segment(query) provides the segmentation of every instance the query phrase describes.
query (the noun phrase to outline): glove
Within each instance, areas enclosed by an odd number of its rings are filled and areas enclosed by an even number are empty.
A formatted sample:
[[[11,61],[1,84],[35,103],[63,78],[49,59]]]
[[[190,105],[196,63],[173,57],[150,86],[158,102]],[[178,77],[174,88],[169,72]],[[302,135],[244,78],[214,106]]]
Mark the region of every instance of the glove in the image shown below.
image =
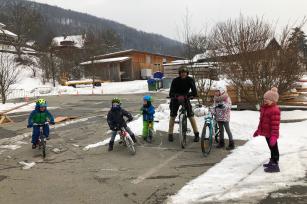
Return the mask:
[[[55,122],[53,121],[49,123],[52,125],[55,125]]]
[[[270,147],[272,147],[276,145],[277,141],[277,137],[273,136],[272,135],[269,139],[269,143]]]
[[[27,128],[32,128],[33,126],[33,124],[29,124],[28,123]]]
[[[258,130],[256,130],[253,135],[253,137],[255,137],[259,136]]]
[[[218,108],[222,109],[225,108],[224,104],[218,104],[217,107]]]

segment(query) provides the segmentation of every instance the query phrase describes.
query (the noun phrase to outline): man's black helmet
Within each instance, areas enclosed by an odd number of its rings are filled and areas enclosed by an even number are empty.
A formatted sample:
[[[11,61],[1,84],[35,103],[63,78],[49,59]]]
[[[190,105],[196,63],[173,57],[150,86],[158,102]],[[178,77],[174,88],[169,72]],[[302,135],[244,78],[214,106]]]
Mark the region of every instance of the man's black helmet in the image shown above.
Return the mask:
[[[186,66],[182,66],[180,67],[179,67],[178,71],[179,75],[180,73],[185,72],[188,74],[189,74],[189,71],[187,67]]]

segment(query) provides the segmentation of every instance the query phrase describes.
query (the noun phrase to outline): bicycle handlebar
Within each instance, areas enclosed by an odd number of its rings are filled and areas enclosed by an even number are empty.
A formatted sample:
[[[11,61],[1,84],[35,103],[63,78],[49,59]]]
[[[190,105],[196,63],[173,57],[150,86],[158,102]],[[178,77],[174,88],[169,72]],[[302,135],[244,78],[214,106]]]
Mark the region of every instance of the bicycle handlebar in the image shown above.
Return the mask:
[[[46,122],[42,124],[34,123],[33,122],[33,126],[43,126],[49,124],[49,122]]]

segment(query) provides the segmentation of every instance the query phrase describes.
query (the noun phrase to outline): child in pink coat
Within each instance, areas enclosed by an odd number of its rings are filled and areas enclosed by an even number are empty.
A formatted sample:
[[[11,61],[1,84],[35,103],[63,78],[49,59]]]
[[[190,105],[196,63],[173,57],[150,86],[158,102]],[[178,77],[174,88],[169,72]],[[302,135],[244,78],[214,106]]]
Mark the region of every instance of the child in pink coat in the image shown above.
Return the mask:
[[[255,137],[259,135],[264,136],[265,136],[268,145],[271,152],[271,157],[269,163],[262,165],[265,167],[264,171],[270,173],[278,172],[280,171],[278,163],[279,161],[279,153],[277,139],[279,138],[280,118],[280,110],[278,105],[277,104],[279,97],[278,90],[274,86],[271,90],[267,91],[264,95],[264,103],[261,107],[260,114],[260,119],[258,127],[253,136]]]

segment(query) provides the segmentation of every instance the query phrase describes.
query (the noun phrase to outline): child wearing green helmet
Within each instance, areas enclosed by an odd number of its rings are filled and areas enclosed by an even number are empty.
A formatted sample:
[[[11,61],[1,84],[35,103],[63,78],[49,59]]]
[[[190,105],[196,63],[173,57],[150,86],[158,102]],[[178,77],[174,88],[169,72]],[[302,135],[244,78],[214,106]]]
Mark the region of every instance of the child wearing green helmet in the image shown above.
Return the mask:
[[[112,99],[112,106],[107,116],[107,121],[109,126],[112,131],[112,135],[110,140],[109,142],[109,146],[108,151],[112,151],[113,149],[114,141],[118,131],[119,130],[123,127],[129,134],[134,143],[138,142],[137,141],[136,138],[134,134],[131,130],[127,125],[125,120],[124,117],[128,118],[128,121],[132,121],[133,120],[133,116],[127,111],[121,107],[121,103],[120,99],[116,97]]]
[[[141,109],[141,110],[143,117],[143,139],[148,142],[151,143],[152,141],[153,131],[153,127],[155,110],[154,106],[152,104],[152,96],[148,95],[147,95],[143,97],[143,105]]]
[[[44,123],[46,123],[49,119],[50,124],[55,124],[54,119],[54,118],[51,113],[47,110],[47,103],[45,99],[39,98],[36,102],[35,110],[32,111],[28,119],[28,123],[27,128],[33,128],[32,139],[32,149],[35,149],[37,145],[38,139],[40,132],[40,128],[36,126],[33,126],[33,124],[44,124],[43,129],[43,133],[48,141],[49,137],[49,125]]]

